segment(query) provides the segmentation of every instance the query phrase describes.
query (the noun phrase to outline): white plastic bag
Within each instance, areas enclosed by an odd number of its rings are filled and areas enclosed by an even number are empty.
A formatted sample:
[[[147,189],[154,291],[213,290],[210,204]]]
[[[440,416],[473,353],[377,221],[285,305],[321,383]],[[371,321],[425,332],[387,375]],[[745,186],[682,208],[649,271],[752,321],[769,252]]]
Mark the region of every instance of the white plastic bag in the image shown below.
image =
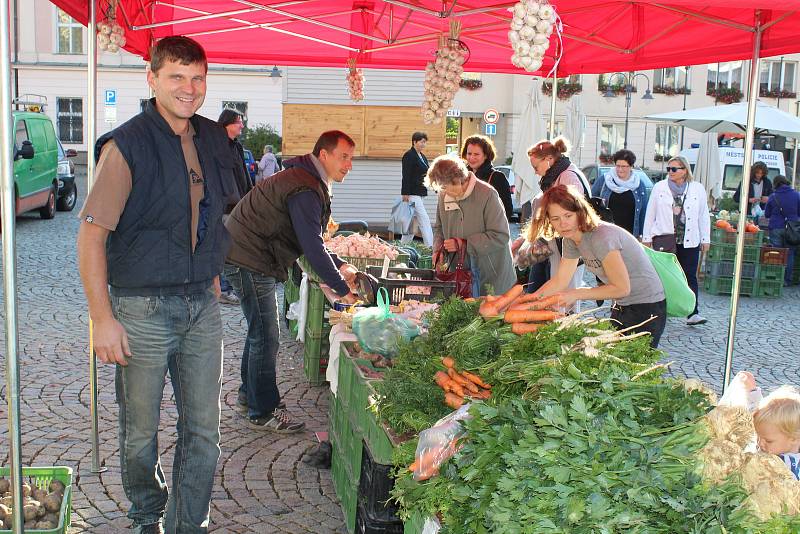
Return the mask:
[[[393,205],[389,225],[389,231],[398,234],[409,235],[415,212],[411,202],[405,202],[400,199]]]
[[[303,272],[299,290],[299,298],[297,302],[299,304],[298,319],[298,330],[296,340],[302,343],[304,343],[305,330],[308,306],[309,282],[307,274]]]

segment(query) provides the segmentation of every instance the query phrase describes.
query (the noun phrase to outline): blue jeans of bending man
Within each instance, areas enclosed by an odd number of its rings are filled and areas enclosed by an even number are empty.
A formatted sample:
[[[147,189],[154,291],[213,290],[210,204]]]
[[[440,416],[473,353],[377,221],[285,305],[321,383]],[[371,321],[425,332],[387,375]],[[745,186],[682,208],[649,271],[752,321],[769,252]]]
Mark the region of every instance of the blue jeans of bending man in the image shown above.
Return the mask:
[[[278,308],[275,278],[262,275],[244,268],[226,264],[224,272],[240,302],[241,307],[247,323],[247,335],[242,355],[241,372],[242,383],[239,390],[247,397],[248,415],[251,419],[270,416],[281,400],[277,385],[276,370],[276,360],[279,347],[279,329]]]
[[[127,331],[131,354],[127,366],[117,366],[115,375],[116,399],[119,406],[120,457],[123,487],[131,505],[128,515],[137,525],[156,524],[166,513],[165,532],[180,534],[206,533],[208,529],[210,500],[219,453],[220,398],[222,367],[222,330],[219,306],[212,287],[199,294],[180,296],[148,297],[111,297],[113,313]],[[162,398],[167,374],[171,380],[177,411],[177,434],[172,473],[172,493],[168,488],[159,457],[158,434]]]

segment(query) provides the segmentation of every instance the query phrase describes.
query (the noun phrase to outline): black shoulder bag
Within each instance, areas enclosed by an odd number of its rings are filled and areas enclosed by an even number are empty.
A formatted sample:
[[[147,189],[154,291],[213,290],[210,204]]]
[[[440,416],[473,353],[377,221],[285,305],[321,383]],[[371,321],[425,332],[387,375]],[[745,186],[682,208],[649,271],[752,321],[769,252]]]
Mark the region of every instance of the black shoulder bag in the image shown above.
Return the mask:
[[[786,245],[792,246],[796,246],[800,245],[800,220],[795,221],[791,221],[787,219],[783,210],[778,201],[777,195],[773,193],[773,197],[777,206],[785,220],[785,224],[784,241]]]

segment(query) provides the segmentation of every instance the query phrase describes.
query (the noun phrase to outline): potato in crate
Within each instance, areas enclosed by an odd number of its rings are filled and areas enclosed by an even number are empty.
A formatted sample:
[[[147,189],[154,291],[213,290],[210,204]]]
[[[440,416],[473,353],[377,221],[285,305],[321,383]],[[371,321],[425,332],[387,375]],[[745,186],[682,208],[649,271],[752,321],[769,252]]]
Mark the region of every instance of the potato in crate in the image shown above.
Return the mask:
[[[35,531],[41,534],[66,534],[71,521],[72,469],[68,467],[57,466],[57,467],[22,467],[24,501],[25,531]],[[10,469],[3,467],[0,471],[0,495],[10,491]],[[11,515],[4,517],[1,523],[0,533],[10,533],[12,528]],[[11,508],[12,503],[8,502],[7,507]]]

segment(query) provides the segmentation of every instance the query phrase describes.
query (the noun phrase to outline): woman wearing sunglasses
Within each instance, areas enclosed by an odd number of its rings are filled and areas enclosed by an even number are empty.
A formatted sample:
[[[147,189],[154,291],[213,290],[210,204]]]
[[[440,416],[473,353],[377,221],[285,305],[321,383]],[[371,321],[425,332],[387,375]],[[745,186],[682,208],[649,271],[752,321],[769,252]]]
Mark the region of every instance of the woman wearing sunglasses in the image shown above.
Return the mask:
[[[561,305],[569,307],[578,300],[610,300],[614,301],[611,316],[621,328],[636,327],[632,332],[645,331],[651,333],[651,346],[657,346],[666,324],[666,300],[662,283],[642,246],[629,232],[613,224],[602,222],[583,194],[572,186],[556,185],[547,190],[541,198],[540,207],[528,230],[527,238],[531,243],[540,238],[551,239],[557,236],[563,238],[563,256],[553,277],[535,293],[543,297],[558,294]],[[569,287],[580,260],[603,284],[596,287]]]
[[[669,160],[666,167],[668,179],[656,183],[651,192],[646,214],[642,238],[642,243],[655,249],[676,254],[690,287],[697,297],[695,308],[687,318],[687,325],[697,325],[705,323],[706,319],[699,314],[698,309],[699,298],[698,291],[697,273],[700,251],[707,251],[710,246],[710,218],[706,191],[702,184],[694,182],[689,164],[684,157],[676,156]]]

